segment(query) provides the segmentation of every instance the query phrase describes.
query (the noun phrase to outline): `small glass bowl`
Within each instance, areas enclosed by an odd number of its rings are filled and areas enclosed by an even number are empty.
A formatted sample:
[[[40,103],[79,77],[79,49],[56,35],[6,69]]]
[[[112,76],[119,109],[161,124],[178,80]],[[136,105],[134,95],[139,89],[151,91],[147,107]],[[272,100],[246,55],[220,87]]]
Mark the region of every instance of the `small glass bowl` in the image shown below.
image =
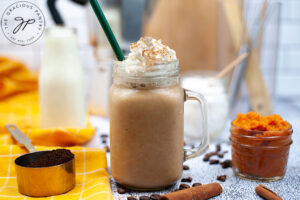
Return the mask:
[[[253,180],[258,181],[262,181],[269,182],[278,180],[283,178],[285,174],[288,158],[290,145],[292,144],[292,138],[291,138],[293,130],[290,125],[290,128],[282,131],[267,131],[247,130],[239,128],[231,124],[230,132],[231,132],[230,138],[232,155],[232,165],[233,171],[235,175],[241,178]]]

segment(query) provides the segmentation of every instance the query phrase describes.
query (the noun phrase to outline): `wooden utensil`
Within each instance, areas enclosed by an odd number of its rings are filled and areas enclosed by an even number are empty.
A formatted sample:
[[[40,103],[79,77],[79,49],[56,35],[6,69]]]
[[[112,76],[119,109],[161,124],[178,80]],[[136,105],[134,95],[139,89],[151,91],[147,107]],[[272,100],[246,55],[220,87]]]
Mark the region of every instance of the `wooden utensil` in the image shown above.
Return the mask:
[[[259,27],[259,30],[257,34],[257,40],[255,46],[252,46],[250,54],[249,59],[248,65],[245,72],[244,77],[247,88],[250,101],[250,109],[263,115],[267,115],[271,114],[272,110],[272,105],[270,96],[262,75],[260,63],[261,57],[260,58],[263,39],[264,27],[266,18],[267,6],[267,2],[268,1],[264,0],[261,10],[259,20],[261,20]],[[252,43],[253,45],[253,40]]]
[[[245,53],[243,54],[234,60],[229,64],[225,67],[224,66],[223,70],[218,73],[215,77],[216,79],[220,79],[222,78],[232,70],[239,64],[248,57],[249,54],[247,53]]]
[[[242,16],[241,10],[239,9],[237,4],[230,3],[226,1],[223,4],[226,15],[235,45],[240,45],[244,41],[249,47],[250,52],[247,65],[244,72],[244,69],[238,69],[239,73],[235,73],[235,76],[241,76],[244,74],[244,78],[248,91],[249,98],[250,104],[250,109],[264,115],[270,114],[272,110],[271,101],[268,90],[266,88],[260,68],[260,54],[263,36],[264,28],[264,23],[266,15],[267,5],[266,0],[264,0],[263,5],[261,9],[259,18],[260,22],[259,30],[256,38],[252,38],[250,38],[255,36],[250,34],[247,28],[245,23],[242,18],[236,16]],[[238,87],[235,87],[234,91],[230,91],[231,101],[233,101],[236,96]],[[234,84],[239,86],[241,83],[241,79],[238,77],[233,77],[233,80],[236,80]],[[244,32],[244,39],[240,38],[238,32]],[[254,39],[257,41],[254,47],[253,44]]]

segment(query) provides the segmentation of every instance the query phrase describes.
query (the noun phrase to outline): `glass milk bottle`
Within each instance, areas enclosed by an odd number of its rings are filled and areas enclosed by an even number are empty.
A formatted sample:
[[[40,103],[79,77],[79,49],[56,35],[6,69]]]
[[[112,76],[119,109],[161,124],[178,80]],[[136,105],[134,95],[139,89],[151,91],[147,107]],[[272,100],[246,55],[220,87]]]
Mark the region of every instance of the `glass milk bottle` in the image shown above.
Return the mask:
[[[46,30],[45,47],[45,52],[42,63],[39,79],[39,92],[41,116],[41,124],[43,128],[52,127],[77,127],[75,128],[85,127],[85,105],[83,71],[80,61],[77,43],[77,38],[75,29],[60,27],[54,27]]]

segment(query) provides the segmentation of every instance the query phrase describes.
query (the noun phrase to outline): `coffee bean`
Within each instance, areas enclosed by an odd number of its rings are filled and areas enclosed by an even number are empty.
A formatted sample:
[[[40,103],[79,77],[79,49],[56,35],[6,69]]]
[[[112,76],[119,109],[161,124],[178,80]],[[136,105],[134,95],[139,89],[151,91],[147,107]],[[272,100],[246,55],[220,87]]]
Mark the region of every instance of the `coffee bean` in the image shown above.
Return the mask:
[[[103,147],[106,149],[106,152],[110,152],[110,147],[108,146]]]
[[[225,156],[223,155],[229,152],[226,150],[227,151],[220,152],[216,155],[220,158],[223,158]]]
[[[189,170],[190,169],[189,166],[185,165],[183,165],[183,170]]]
[[[125,194],[126,192],[127,191],[123,188],[119,187],[118,186],[117,191],[119,194]]]
[[[224,154],[223,153],[219,153],[216,155],[220,158],[223,158],[224,156]]]
[[[194,184],[193,182],[192,187],[201,186],[202,184],[197,182],[195,183]]]
[[[101,134],[100,137],[103,138],[107,138],[108,136],[108,134]]]
[[[150,197],[146,196],[141,196],[140,195],[139,200],[150,200]]]
[[[220,175],[222,176],[217,176],[217,180],[224,182],[226,181],[226,177],[228,176],[225,175]]]
[[[153,194],[150,196],[150,200],[159,200],[160,196],[161,195],[156,194]]]
[[[222,145],[218,144],[216,146],[216,152],[220,152],[221,150],[221,146]]]
[[[208,156],[204,156],[203,159],[204,163],[205,162],[209,161],[209,157]]]
[[[136,198],[132,196],[129,196],[128,195],[127,200],[138,200]]]
[[[214,155],[217,155],[217,152],[212,152],[205,154],[205,155],[203,159],[203,161],[206,161],[204,162],[209,161],[210,157]]]
[[[213,165],[214,164],[218,164],[219,162],[219,160],[213,159],[209,161],[209,164]]]
[[[203,161],[205,162],[209,161],[209,157],[205,156],[204,155]]]
[[[190,177],[186,177],[188,178],[183,178],[182,177],[181,182],[192,182],[192,178]]]
[[[223,169],[227,168],[232,167],[232,161],[230,160],[225,160],[225,161],[220,163]]]
[[[190,186],[186,184],[180,184],[179,189],[180,190],[182,190],[190,188]]]

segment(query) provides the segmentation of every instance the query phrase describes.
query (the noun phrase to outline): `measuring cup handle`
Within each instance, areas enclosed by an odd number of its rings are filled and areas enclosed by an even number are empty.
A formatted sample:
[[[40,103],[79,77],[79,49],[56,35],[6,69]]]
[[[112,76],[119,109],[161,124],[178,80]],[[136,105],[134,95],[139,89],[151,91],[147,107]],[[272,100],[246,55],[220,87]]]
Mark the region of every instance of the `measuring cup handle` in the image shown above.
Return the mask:
[[[189,90],[184,89],[184,101],[193,100],[194,100],[198,101],[200,105],[200,109],[202,117],[202,130],[203,134],[201,139],[201,143],[200,145],[195,147],[196,148],[188,149],[184,149],[184,161],[201,155],[208,149],[209,145],[209,141],[207,115],[207,104],[206,100],[203,95],[200,94]]]
[[[15,139],[15,140],[21,144],[22,144],[26,147],[28,151],[32,153],[32,152],[36,152],[36,150],[34,146],[32,145],[31,141],[17,126],[13,124],[7,124],[9,125],[5,125],[5,127]]]

